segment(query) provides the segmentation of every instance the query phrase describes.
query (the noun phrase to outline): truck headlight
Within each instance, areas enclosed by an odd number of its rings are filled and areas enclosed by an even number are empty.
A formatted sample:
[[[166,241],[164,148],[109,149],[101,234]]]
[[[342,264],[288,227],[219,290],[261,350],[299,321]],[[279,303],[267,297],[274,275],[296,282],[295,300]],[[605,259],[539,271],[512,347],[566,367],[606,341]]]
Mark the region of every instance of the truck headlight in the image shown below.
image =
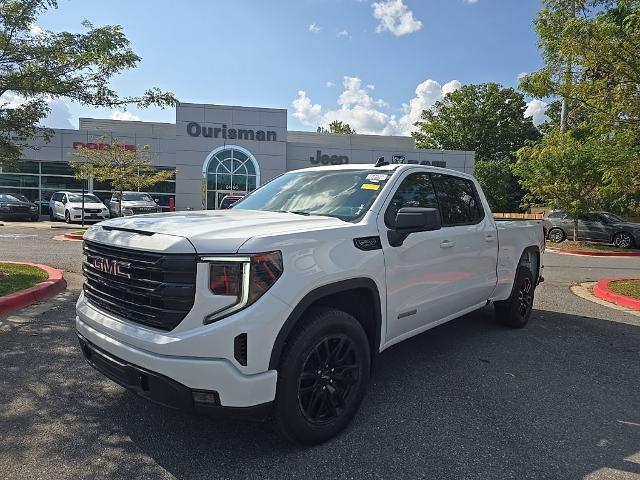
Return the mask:
[[[280,277],[283,271],[283,265],[281,252],[275,251],[243,257],[206,257],[201,259],[210,264],[209,271],[209,288],[216,295],[233,297],[234,301],[231,305],[211,314],[204,321],[205,325],[221,319],[256,302]]]

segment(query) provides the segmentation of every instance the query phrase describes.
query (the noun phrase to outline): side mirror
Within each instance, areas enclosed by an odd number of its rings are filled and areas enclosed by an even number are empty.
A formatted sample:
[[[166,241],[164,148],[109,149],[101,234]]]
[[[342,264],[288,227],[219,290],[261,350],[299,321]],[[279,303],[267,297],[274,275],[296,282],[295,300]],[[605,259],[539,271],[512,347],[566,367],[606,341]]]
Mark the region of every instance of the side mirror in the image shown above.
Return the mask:
[[[154,202],[157,204],[159,204],[159,200],[160,202],[159,198],[154,198]]]
[[[438,209],[433,208],[403,207],[397,212],[393,229],[388,231],[388,238],[390,245],[394,247],[401,246],[409,234],[419,232],[438,230],[441,228],[441,221]]]

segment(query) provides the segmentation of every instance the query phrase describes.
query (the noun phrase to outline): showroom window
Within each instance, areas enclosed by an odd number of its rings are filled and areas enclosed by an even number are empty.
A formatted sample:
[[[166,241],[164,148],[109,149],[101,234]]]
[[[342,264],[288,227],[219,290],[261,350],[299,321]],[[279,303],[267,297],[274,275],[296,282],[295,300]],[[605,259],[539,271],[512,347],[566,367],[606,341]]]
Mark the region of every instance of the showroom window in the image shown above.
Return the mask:
[[[234,146],[224,146],[213,151],[207,158],[205,162],[203,172],[206,184],[206,209],[218,209],[223,198],[228,195],[243,195],[256,189],[259,184],[259,170],[257,162],[251,153],[242,147]]]

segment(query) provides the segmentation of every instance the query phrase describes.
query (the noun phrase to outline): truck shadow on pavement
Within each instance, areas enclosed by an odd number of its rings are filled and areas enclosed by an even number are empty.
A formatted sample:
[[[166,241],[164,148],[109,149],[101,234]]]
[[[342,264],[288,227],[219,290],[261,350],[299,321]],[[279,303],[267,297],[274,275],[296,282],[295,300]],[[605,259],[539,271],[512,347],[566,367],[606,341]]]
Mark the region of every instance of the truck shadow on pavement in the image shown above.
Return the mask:
[[[491,308],[484,309],[415,337],[381,354],[361,410],[344,434],[323,445],[308,449],[292,447],[281,440],[267,424],[194,416],[156,406],[114,385],[83,362],[69,321],[72,306],[62,305],[65,323],[0,325],[2,376],[0,380],[0,463],[26,467],[6,470],[10,478],[33,478],[28,472],[41,471],[51,478],[173,478],[222,478],[245,477],[268,478],[320,477],[333,478],[584,478],[595,478],[606,469],[640,475],[640,397],[637,392],[640,375],[640,327],[537,309],[530,324],[524,330],[511,330],[493,323]]]

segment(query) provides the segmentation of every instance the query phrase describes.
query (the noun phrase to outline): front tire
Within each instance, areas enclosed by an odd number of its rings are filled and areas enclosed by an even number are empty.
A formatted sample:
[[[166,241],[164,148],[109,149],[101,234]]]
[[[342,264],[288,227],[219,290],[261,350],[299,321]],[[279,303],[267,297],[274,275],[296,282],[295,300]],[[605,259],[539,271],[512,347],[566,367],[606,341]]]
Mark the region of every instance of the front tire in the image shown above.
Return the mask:
[[[354,317],[342,311],[324,307],[313,309],[306,313],[303,322],[294,332],[280,363],[275,404],[275,424],[282,435],[290,441],[297,444],[312,445],[321,443],[333,437],[346,427],[357,411],[364,395],[370,372],[370,351],[367,336],[361,324]]]
[[[634,247],[634,240],[630,233],[624,232],[620,232],[615,235],[613,240],[613,244],[617,247],[626,249]]]
[[[566,235],[564,231],[562,229],[558,228],[553,228],[549,230],[547,237],[548,240],[554,243],[560,243],[566,239]]]
[[[530,269],[525,265],[520,265],[518,268],[512,291],[510,297],[504,301],[495,302],[495,311],[497,320],[504,325],[514,328],[523,328],[528,322],[530,318],[534,301],[535,283],[534,276]]]

